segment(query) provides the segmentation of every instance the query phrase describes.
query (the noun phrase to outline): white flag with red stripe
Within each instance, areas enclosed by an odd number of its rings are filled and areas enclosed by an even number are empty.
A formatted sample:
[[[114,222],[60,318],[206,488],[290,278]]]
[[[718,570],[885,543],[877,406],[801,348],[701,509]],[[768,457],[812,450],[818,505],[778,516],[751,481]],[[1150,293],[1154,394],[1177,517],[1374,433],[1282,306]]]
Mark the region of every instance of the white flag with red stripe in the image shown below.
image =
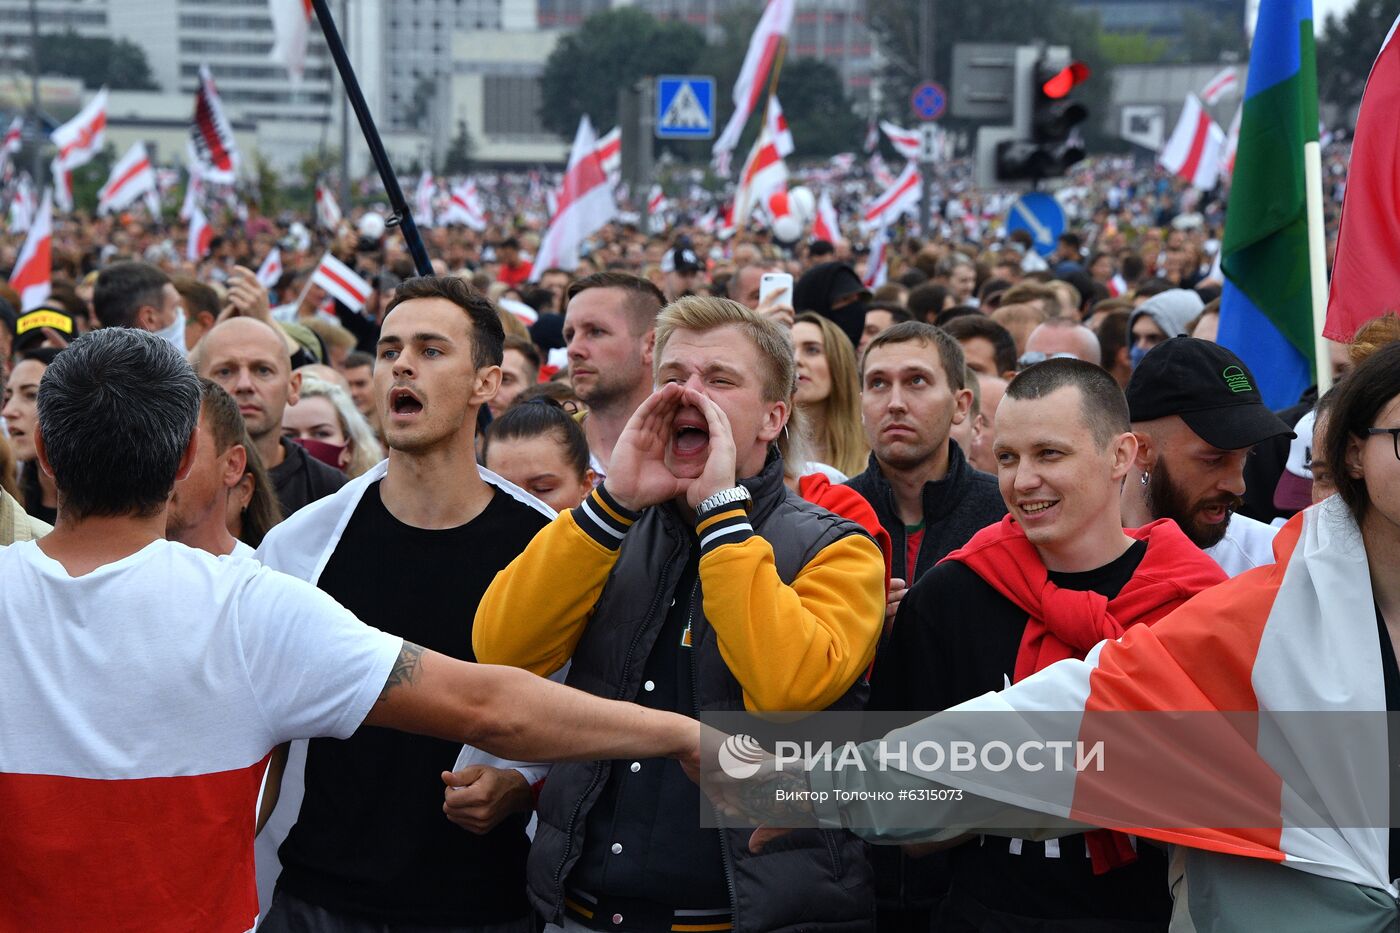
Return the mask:
[[[9,207],[9,233],[22,233],[29,230],[38,207],[38,198],[31,179],[28,173],[22,173],[16,183]]]
[[[283,274],[283,266],[279,248],[274,246],[266,256],[256,272],[257,279],[263,287],[270,290],[274,288]]]
[[[659,185],[653,185],[650,190],[648,197],[648,211],[653,216],[659,215],[668,209],[669,202],[665,195],[663,188]]]
[[[76,116],[53,131],[50,138],[58,148],[55,164],[68,171],[85,164],[101,151],[105,141],[108,92],[104,86]]]
[[[769,133],[773,140],[780,156],[785,157],[791,154],[794,149],[793,138],[777,97],[771,96],[769,102],[766,115]]]
[[[621,129],[616,127],[598,139],[595,150],[604,171],[615,186],[620,179],[621,159]]]
[[[333,231],[337,230],[342,219],[342,212],[335,198],[328,185],[323,182],[318,182],[315,193],[316,211],[318,223],[321,227]]]
[[[21,311],[27,311],[39,306],[48,298],[51,290],[52,252],[52,201],[50,192],[46,188],[9,280],[9,284],[21,297]]]
[[[11,122],[0,144],[0,171],[5,166],[11,156],[19,152],[22,146],[22,135],[24,120],[22,116],[15,116]]]
[[[97,211],[100,215],[123,209],[142,195],[157,191],[156,176],[144,143],[138,141],[114,164],[107,181],[99,191]]]
[[[206,216],[197,205],[192,209],[187,240],[186,257],[189,262],[198,262],[208,255],[211,247],[213,236],[213,230]]]
[[[735,196],[734,224],[737,228],[745,223],[755,206],[762,204],[773,191],[785,187],[788,180],[788,172],[776,144],[769,131],[769,126],[765,125],[760,132],[749,155],[744,164]]]
[[[61,164],[56,156],[50,163],[53,185],[53,203],[62,213],[69,213],[74,209],[73,194],[72,171]]]
[[[899,154],[907,160],[918,161],[920,146],[920,136],[919,132],[903,128],[889,121],[881,121],[880,126],[886,136]]]
[[[189,175],[185,194],[179,214],[180,218],[187,221],[191,220],[204,196],[204,184],[202,178],[191,168]]]
[[[864,152],[871,153],[877,149],[879,142],[879,128],[877,122],[873,116],[872,116],[868,123],[867,131],[864,144]]]
[[[187,145],[191,162],[198,167],[198,172],[210,181],[219,184],[232,184],[236,179],[238,164],[238,153],[231,125],[225,113],[208,65],[201,65],[194,113]]]
[[[331,296],[353,311],[362,310],[371,291],[371,284],[327,251],[313,273],[312,282],[321,287]]]
[[[920,177],[917,164],[909,161],[904,170],[882,194],[866,205],[863,213],[862,226],[867,230],[891,226],[903,213],[916,211],[921,201]]]
[[[311,0],[268,0],[274,35],[274,43],[269,54],[269,58],[285,67],[294,83],[299,83],[304,73],[307,45],[313,11]]]
[[[414,220],[417,226],[427,228],[435,225],[433,202],[437,190],[436,183],[431,171],[425,169],[420,178],[415,194]]]
[[[1225,142],[1225,132],[1213,121],[1194,93],[1187,96],[1180,119],[1158,158],[1159,164],[1201,191],[1213,190],[1218,181]]]
[[[442,222],[448,224],[461,224],[478,231],[486,230],[487,225],[485,215],[475,181],[468,181],[454,187]]]
[[[1125,295],[1128,290],[1128,285],[1126,281],[1120,273],[1115,273],[1110,280],[1106,283],[1106,287],[1111,297],[1119,297]]]
[[[839,217],[828,192],[823,190],[818,200],[815,220],[813,225],[812,234],[813,239],[825,240],[835,245],[839,245],[844,242],[840,229]]]
[[[1222,99],[1235,91],[1238,86],[1237,70],[1233,65],[1225,68],[1208,81],[1202,90],[1201,97],[1206,105],[1211,106],[1216,104]]]
[[[867,167],[876,183],[886,189],[895,183],[895,176],[891,173],[880,155],[876,153],[869,158]]]
[[[713,145],[714,153],[731,152],[736,148],[745,125],[763,98],[769,74],[790,29],[795,9],[795,0],[769,0],[751,38],[742,67],[733,89],[734,111],[720,136]]]
[[[583,116],[580,121],[561,188],[558,194],[558,206],[542,239],[533,266],[531,281],[536,281],[547,268],[572,270],[578,266],[579,250],[585,239],[611,221],[618,212],[612,188],[597,154],[597,139],[588,116]]]
[[[886,228],[882,226],[876,232],[870,242],[865,274],[862,280],[864,285],[871,290],[878,288],[885,283],[888,277],[888,258],[889,241]]]

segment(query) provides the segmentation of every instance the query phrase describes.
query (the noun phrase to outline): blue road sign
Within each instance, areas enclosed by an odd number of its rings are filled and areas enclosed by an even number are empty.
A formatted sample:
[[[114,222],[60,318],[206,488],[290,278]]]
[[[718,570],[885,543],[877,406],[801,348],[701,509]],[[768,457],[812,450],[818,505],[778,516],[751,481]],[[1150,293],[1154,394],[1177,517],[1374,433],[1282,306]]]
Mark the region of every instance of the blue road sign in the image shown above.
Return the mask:
[[[919,84],[914,89],[910,97],[911,106],[915,115],[922,120],[930,121],[939,119],[945,112],[948,98],[947,93],[941,85],[931,81]]]
[[[655,136],[659,139],[707,139],[714,137],[715,93],[715,79],[708,76],[658,76],[656,90]]]
[[[1064,232],[1066,225],[1065,214],[1058,202],[1050,195],[1042,192],[1029,192],[1018,198],[1012,205],[1008,213],[1006,224],[1008,232],[1024,228],[1030,233],[1036,250],[1042,257],[1054,252],[1059,235]]]

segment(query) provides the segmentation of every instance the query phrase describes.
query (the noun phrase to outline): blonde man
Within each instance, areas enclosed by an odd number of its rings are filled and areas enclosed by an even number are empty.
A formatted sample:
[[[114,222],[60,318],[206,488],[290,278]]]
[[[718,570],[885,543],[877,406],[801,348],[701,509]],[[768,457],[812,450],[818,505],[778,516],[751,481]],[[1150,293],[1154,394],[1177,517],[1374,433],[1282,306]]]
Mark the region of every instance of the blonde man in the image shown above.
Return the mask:
[[[654,389],[618,437],[607,478],[580,507],[559,515],[495,581],[479,604],[473,638],[478,660],[552,674],[572,658],[567,682],[603,696],[632,698],[643,705],[695,715],[698,710],[808,710],[861,708],[867,695],[863,673],[872,658],[884,611],[884,563],[877,546],[854,524],[805,503],[785,487],[779,443],[789,419],[796,379],[792,346],[781,328],[728,299],[685,297],[666,307],[655,322]],[[847,833],[814,834],[775,858],[747,851],[747,832],[699,829],[699,791],[670,762],[652,759],[554,768],[542,791],[528,872],[531,898],[553,928],[569,930],[607,922],[646,931],[701,924],[706,928],[837,930],[864,922],[874,911],[870,874],[862,853]]]

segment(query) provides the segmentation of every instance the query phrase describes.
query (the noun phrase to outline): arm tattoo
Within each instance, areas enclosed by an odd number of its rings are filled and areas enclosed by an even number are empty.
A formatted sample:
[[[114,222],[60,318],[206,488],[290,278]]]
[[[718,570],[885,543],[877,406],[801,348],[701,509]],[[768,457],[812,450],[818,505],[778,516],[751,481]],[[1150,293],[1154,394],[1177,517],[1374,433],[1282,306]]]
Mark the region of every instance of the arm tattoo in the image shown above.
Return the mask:
[[[405,640],[378,699],[381,702],[386,700],[393,689],[399,686],[412,683],[420,672],[422,657],[425,649]]]

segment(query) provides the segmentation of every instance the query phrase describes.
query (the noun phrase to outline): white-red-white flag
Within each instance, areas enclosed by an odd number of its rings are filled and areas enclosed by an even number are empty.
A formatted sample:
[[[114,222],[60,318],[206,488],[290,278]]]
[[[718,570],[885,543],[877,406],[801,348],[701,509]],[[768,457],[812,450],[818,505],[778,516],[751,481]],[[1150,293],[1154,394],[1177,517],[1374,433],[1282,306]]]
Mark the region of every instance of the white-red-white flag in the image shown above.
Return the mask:
[[[621,167],[621,131],[620,127],[616,127],[598,139],[596,147],[597,154],[604,171],[615,186],[620,179]]]
[[[1238,80],[1237,69],[1233,66],[1228,66],[1211,78],[1202,90],[1201,97],[1206,105],[1213,106],[1238,88]]]
[[[328,185],[323,182],[318,182],[315,192],[315,198],[317,219],[320,226],[331,231],[337,230],[342,219],[342,212],[335,198]]]
[[[8,225],[10,233],[23,233],[29,230],[38,207],[38,196],[28,173],[22,173],[15,186],[9,207]]]
[[[156,176],[144,143],[137,140],[113,166],[108,179],[98,193],[98,214],[104,214],[123,209],[140,197],[148,193],[157,191]]]
[[[879,128],[876,119],[872,116],[868,123],[866,135],[864,143],[864,152],[871,153],[877,149],[879,142]]]
[[[420,177],[415,194],[414,221],[417,226],[425,228],[434,226],[436,220],[433,207],[433,200],[436,194],[436,182],[431,171],[425,169]]]
[[[871,230],[891,226],[903,213],[917,211],[921,198],[920,177],[917,164],[909,161],[903,171],[884,192],[866,205],[863,212],[862,225],[864,229]]]
[[[0,170],[1,172],[11,156],[19,152],[22,146],[22,135],[24,120],[22,116],[14,117],[4,135],[3,140],[0,144]]]
[[[883,188],[887,188],[894,184],[895,177],[889,170],[881,156],[877,153],[871,156],[866,164],[874,181]]]
[[[284,270],[280,253],[280,248],[274,246],[268,253],[256,272],[256,278],[263,287],[269,290],[273,289],[282,276]]]
[[[536,281],[544,270],[551,268],[570,270],[577,268],[580,248],[585,239],[611,221],[618,213],[612,187],[598,157],[596,135],[587,116],[582,116],[580,121],[558,199],[557,209],[553,212],[534,261],[531,281]]]
[[[75,117],[54,130],[50,137],[59,150],[54,163],[69,171],[86,163],[100,152],[105,141],[108,93],[104,86]]]
[[[1242,102],[1236,110],[1226,134],[1226,140],[1221,159],[1221,171],[1225,174],[1232,176],[1237,153],[1244,106]]]
[[[1125,295],[1128,290],[1128,285],[1126,281],[1120,273],[1115,273],[1110,280],[1106,283],[1106,287],[1111,297],[1119,297]]]
[[[27,311],[39,306],[48,298],[51,290],[52,252],[52,201],[50,192],[46,188],[9,280],[9,284],[21,297],[21,311]]]
[[[669,202],[665,195],[663,188],[659,185],[653,185],[650,190],[648,197],[648,211],[653,216],[659,215],[668,209]]]
[[[268,57],[286,68],[294,83],[299,83],[304,73],[307,44],[313,12],[311,0],[268,0],[274,35],[274,43]]]
[[[179,213],[181,219],[188,221],[194,216],[194,211],[199,210],[204,194],[204,182],[191,165],[188,175],[187,185],[183,201]]]
[[[712,207],[695,221],[696,228],[705,233],[710,234],[714,234],[718,228],[719,220],[719,209]]]
[[[793,138],[778,99],[774,94],[769,100],[766,116],[769,133],[773,140],[780,156],[785,157],[791,154],[794,149]]]
[[[1180,119],[1158,158],[1158,163],[1169,171],[1202,191],[1212,190],[1218,181],[1225,142],[1225,132],[1213,121],[1195,94],[1189,94],[1186,99]]]
[[[752,36],[732,94],[734,110],[729,121],[713,146],[713,153],[731,152],[736,148],[745,125],[762,100],[769,74],[790,29],[795,9],[795,0],[769,0]]]
[[[886,282],[888,275],[889,243],[886,227],[879,227],[870,241],[865,274],[862,280],[864,285],[871,290],[878,288]]]
[[[468,181],[454,187],[443,220],[447,224],[462,224],[474,230],[481,231],[486,229],[487,225],[485,214],[475,182]]]
[[[194,113],[187,145],[191,164],[198,166],[198,172],[211,182],[218,184],[232,184],[236,180],[239,157],[231,125],[225,113],[208,65],[200,65]]]
[[[844,242],[840,229],[839,216],[827,191],[823,190],[819,197],[812,232],[813,239],[824,240],[838,245]]]
[[[734,224],[739,227],[746,223],[754,207],[763,203],[774,190],[787,187],[788,175],[786,166],[769,131],[769,126],[765,125],[761,130],[748,157],[743,166],[735,196]]]
[[[198,262],[208,255],[211,247],[213,236],[213,230],[204,212],[196,205],[189,220],[189,228],[187,240],[186,255],[187,260],[191,262]]]
[[[328,252],[323,256],[313,273],[312,282],[321,287],[331,296],[353,311],[358,311],[363,308],[372,289],[370,283],[361,277],[348,266]]]
[[[71,169],[67,168],[55,157],[51,162],[51,170],[53,185],[53,203],[63,213],[70,213],[74,208],[72,174]]]
[[[880,126],[884,133],[898,153],[907,160],[917,161],[919,157],[920,143],[920,135],[918,131],[908,130],[888,121],[881,121]]]

